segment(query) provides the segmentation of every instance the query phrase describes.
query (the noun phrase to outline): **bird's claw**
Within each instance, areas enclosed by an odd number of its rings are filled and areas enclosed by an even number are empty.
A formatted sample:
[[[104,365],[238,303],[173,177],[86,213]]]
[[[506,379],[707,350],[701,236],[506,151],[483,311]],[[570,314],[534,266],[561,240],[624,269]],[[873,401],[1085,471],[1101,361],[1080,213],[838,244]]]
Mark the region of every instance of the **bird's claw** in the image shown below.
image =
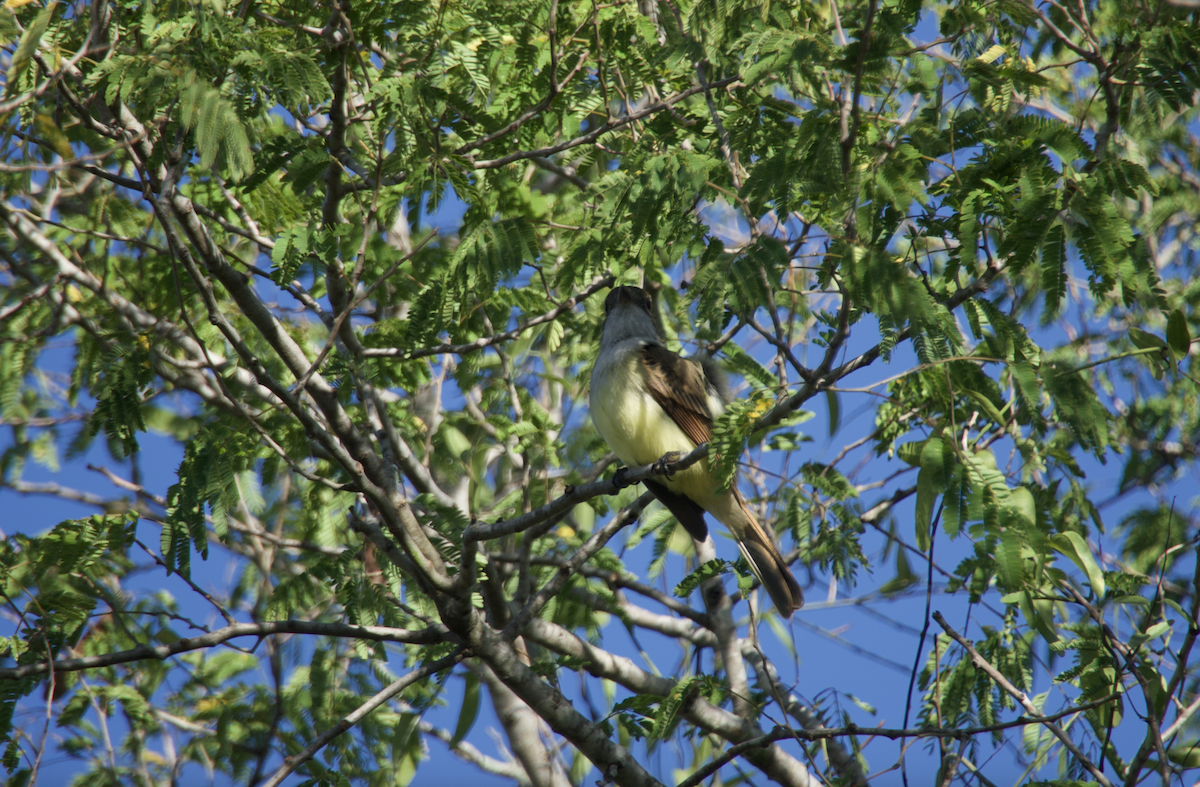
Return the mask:
[[[627,467],[622,466],[613,474],[612,482],[617,489],[622,489],[629,485],[626,479],[628,471]]]
[[[670,478],[677,472],[669,466],[679,460],[682,454],[677,451],[672,451],[662,456],[651,466],[654,473]]]

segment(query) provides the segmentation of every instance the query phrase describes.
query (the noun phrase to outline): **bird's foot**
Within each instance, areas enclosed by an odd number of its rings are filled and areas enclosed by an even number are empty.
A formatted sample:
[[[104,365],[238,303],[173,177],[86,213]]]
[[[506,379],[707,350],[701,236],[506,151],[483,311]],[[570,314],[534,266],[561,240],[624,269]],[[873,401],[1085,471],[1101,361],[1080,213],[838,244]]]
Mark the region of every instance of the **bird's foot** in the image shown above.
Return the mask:
[[[614,485],[617,489],[622,489],[628,486],[629,482],[625,479],[628,473],[628,467],[621,466],[614,474],[612,481]]]
[[[677,451],[672,451],[662,456],[651,466],[654,473],[670,478],[675,474],[675,471],[669,466],[681,458],[682,453]]]

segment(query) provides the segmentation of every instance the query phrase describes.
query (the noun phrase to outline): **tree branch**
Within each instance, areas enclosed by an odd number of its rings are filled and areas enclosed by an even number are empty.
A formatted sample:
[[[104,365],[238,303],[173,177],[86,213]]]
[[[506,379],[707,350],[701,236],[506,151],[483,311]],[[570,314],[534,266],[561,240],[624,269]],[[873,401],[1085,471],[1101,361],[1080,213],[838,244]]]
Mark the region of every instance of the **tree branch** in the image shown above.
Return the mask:
[[[295,620],[255,623],[237,623],[201,636],[181,639],[169,644],[152,646],[147,645],[107,654],[22,665],[18,667],[0,669],[0,680],[16,680],[35,675],[86,670],[145,660],[163,660],[182,653],[216,646],[235,638],[251,636],[260,638],[282,634],[303,634],[411,644],[431,644],[445,641],[450,634],[443,626],[416,631],[378,626],[361,626],[337,623],[324,623]]]
[[[951,627],[940,612],[933,612],[932,617],[946,632],[968,652],[974,665],[983,671],[1008,694],[1018,701],[1031,717],[1037,717],[1041,714],[1024,692],[1015,686],[975,650],[971,642]],[[1052,721],[1047,720],[1041,722],[1064,746],[1095,779],[1103,787],[1113,787],[1112,783],[1096,765],[1090,760],[1061,727]]]

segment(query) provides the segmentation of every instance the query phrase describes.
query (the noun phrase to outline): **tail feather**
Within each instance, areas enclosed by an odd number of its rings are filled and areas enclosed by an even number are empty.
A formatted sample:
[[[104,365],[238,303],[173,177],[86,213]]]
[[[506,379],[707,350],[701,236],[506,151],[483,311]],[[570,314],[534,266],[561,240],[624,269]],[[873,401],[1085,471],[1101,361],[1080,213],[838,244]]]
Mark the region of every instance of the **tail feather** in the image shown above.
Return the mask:
[[[704,510],[701,506],[685,495],[671,491],[664,485],[653,480],[647,479],[643,483],[666,508],[671,512],[690,535],[698,541],[704,541],[708,535],[708,529],[704,519]]]
[[[804,599],[802,590],[772,539],[738,495],[737,500],[747,519],[734,535],[753,572],[769,595],[778,611],[786,618],[790,618],[793,612],[803,606]]]

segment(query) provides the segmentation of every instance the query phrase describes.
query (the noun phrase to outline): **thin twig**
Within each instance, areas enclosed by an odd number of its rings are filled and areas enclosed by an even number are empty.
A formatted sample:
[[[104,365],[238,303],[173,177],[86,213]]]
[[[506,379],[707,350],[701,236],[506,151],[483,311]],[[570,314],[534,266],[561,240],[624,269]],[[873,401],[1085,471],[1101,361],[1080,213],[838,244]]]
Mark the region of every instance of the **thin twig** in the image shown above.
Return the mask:
[[[559,566],[553,577],[549,580],[545,584],[506,625],[502,635],[511,640],[521,632],[528,621],[539,612],[544,605],[565,587],[566,583],[579,567],[585,563],[622,529],[636,520],[643,510],[654,498],[651,492],[646,492],[611,518],[608,524],[593,534],[571,557]]]
[[[612,286],[615,280],[613,276],[607,275],[594,280],[578,294],[567,299],[553,309],[541,315],[531,318],[516,328],[490,336],[486,336],[472,342],[461,344],[443,344],[438,346],[407,351],[399,348],[366,348],[362,354],[366,357],[387,357],[399,360],[407,360],[445,354],[464,355],[497,344],[510,341],[517,338],[526,331],[541,324],[555,320],[561,314],[572,309],[578,304],[600,290]]]
[[[680,101],[703,91],[705,87],[698,85],[687,89],[638,111],[600,125],[585,134],[552,146],[530,151],[519,151],[497,159],[474,161],[474,168],[479,169],[501,168],[517,161],[539,157],[547,157],[568,149],[595,142],[605,134],[648,116],[664,111]],[[720,88],[740,83],[740,77],[729,77],[709,84],[708,88]]]
[[[335,725],[319,735],[299,753],[287,758],[282,766],[264,783],[263,787],[277,787],[299,766],[310,759],[336,737],[348,731],[377,708],[417,681],[455,665],[468,655],[466,649],[460,648],[448,656],[426,665],[395,681],[342,719]]]
[[[1040,717],[1040,712],[1024,692],[1020,690],[983,657],[979,654],[970,641],[950,626],[940,612],[933,612],[932,617],[939,625],[969,653],[973,664],[984,672],[1006,692],[1020,703],[1031,717]],[[1061,727],[1051,720],[1039,721],[1060,740],[1064,746],[1096,780],[1103,787],[1113,787],[1112,783],[1105,775],[1087,756]]]
[[[417,631],[379,626],[366,626],[297,620],[285,620],[254,623],[237,623],[200,636],[182,639],[163,645],[145,645],[121,651],[99,655],[34,663],[11,668],[0,669],[0,680],[17,680],[33,675],[81,671],[144,660],[164,660],[181,653],[212,647],[236,638],[251,636],[261,638],[281,634],[304,634],[410,644],[431,644],[445,641],[453,636],[442,627],[422,629]]]

